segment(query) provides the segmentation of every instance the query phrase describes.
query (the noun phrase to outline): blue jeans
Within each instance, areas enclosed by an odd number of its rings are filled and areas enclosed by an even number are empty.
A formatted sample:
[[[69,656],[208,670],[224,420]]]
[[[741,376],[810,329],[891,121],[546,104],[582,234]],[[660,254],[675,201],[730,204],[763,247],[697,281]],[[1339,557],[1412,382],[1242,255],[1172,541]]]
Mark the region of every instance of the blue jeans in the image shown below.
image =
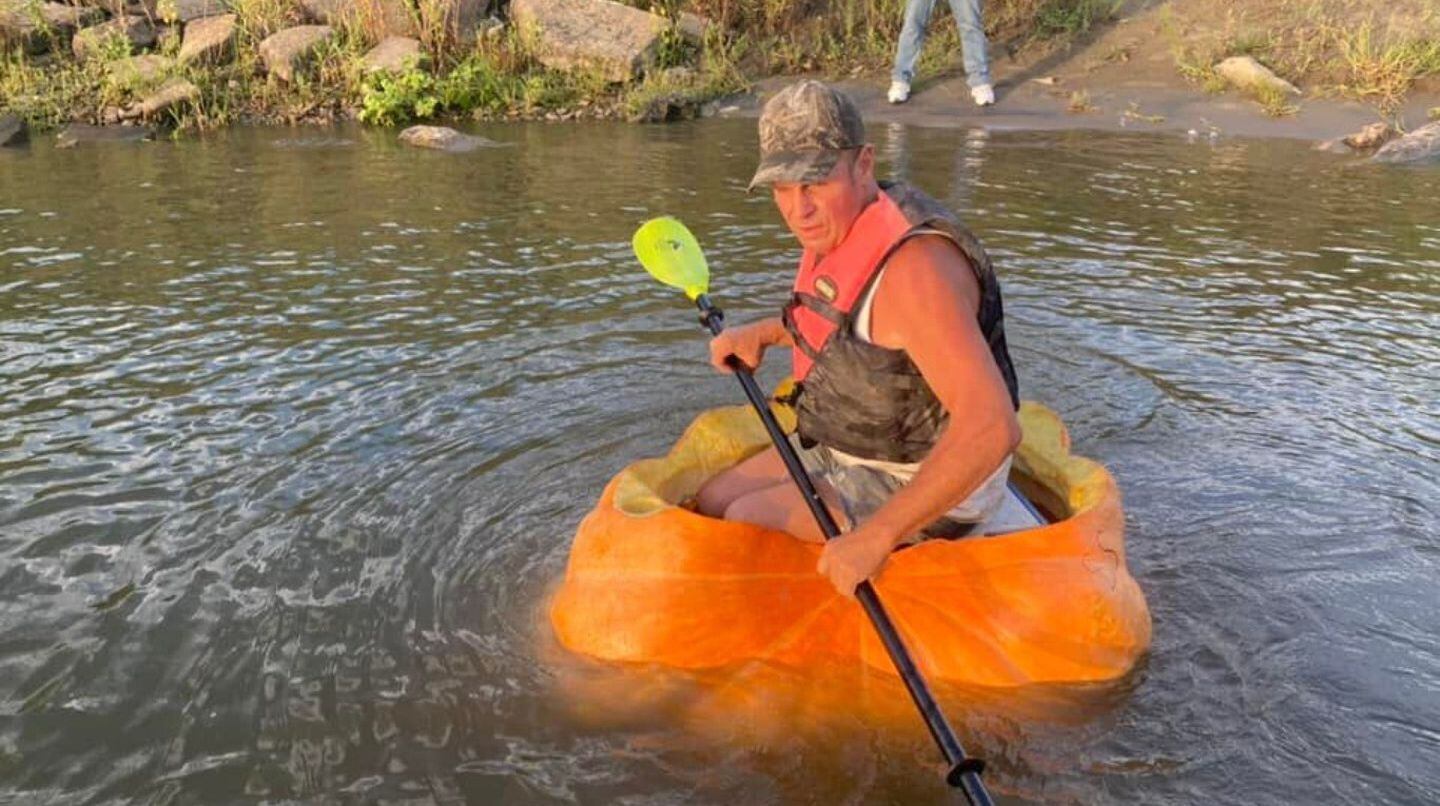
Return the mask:
[[[982,0],[948,0],[957,25],[962,46],[964,68],[967,76],[967,83],[971,88],[990,83],[987,54],[987,44],[982,21]],[[925,34],[936,0],[908,0],[901,34],[899,38],[892,80],[910,83],[913,79],[917,62],[921,53]]]

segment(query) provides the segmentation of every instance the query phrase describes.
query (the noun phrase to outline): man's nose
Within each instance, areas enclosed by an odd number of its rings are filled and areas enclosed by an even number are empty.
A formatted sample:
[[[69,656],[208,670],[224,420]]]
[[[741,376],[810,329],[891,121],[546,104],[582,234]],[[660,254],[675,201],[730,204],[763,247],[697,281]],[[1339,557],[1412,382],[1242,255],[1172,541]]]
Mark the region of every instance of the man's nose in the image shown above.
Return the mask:
[[[809,194],[803,186],[793,189],[792,209],[803,218],[807,218],[814,213],[816,207],[810,193]]]

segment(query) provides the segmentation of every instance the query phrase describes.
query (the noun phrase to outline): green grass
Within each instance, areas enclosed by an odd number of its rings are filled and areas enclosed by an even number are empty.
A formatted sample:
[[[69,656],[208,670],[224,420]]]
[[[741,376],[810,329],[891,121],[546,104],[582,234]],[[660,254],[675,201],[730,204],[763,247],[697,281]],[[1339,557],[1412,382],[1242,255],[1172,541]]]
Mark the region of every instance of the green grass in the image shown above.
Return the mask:
[[[1298,106],[1291,103],[1292,97],[1289,92],[1276,86],[1255,84],[1247,90],[1255,100],[1259,102],[1266,114],[1272,117],[1284,117],[1292,115],[1298,112]]]
[[[1392,109],[1398,106],[1415,82],[1426,77],[1440,75],[1440,36],[1396,39],[1383,39],[1378,36],[1371,21],[1352,29],[1335,28],[1340,58],[1346,74],[1342,87],[1349,94],[1374,100],[1383,108]]]
[[[1085,33],[1098,23],[1106,22],[1114,18],[1121,4],[1120,0],[1047,0],[1035,11],[1034,34],[1040,37],[1072,37]]]

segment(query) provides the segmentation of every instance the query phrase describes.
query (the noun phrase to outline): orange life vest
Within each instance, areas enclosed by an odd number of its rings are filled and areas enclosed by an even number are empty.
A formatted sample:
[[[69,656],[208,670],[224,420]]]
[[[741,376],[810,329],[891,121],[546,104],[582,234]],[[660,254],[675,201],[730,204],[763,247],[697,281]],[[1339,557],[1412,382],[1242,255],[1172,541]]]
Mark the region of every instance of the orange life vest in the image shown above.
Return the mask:
[[[1018,385],[1005,340],[1000,287],[990,261],[978,241],[948,209],[919,190],[901,183],[881,183],[881,193],[857,218],[841,244],[821,260],[807,251],[803,256],[791,298],[781,317],[795,344],[794,373],[798,380],[794,401],[801,445],[822,444],[855,457],[906,463],[922,461],[936,442],[950,415],[906,352],[867,342],[856,335],[854,312],[895,249],[911,236],[930,235],[946,238],[962,253],[979,285],[981,301],[975,318],[1015,406],[1019,404]]]
[[[803,381],[821,350],[870,284],[870,280],[915,226],[883,190],[856,220],[840,245],[821,259],[808,249],[803,252],[793,291],[797,299],[806,303],[791,307],[790,314],[798,334],[793,354],[794,378]]]

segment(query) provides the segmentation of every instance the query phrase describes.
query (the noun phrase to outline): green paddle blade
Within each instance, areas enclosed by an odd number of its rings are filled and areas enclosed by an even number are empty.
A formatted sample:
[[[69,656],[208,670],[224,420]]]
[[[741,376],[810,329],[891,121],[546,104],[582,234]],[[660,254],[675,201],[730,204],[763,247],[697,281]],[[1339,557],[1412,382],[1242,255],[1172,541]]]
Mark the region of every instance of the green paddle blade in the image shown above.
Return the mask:
[[[647,271],[660,282],[681,289],[692,300],[708,291],[709,271],[704,255],[693,234],[679,221],[671,217],[660,217],[648,221],[637,230],[632,241],[636,256]]]

